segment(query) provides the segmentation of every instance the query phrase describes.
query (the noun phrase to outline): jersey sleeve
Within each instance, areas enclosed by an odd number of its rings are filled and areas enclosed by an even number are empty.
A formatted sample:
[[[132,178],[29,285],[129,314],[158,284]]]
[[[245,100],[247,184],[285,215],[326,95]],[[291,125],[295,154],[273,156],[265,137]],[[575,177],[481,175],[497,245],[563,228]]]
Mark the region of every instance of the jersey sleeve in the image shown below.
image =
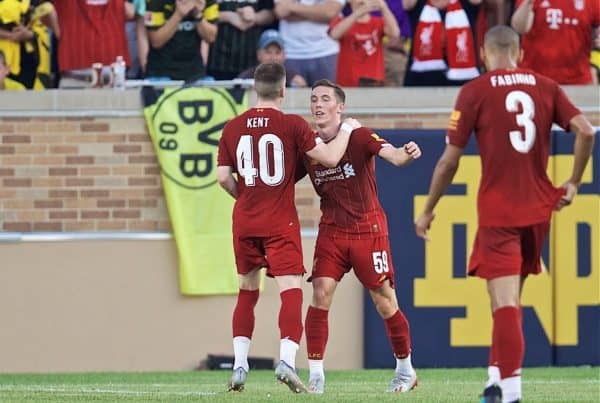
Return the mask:
[[[306,156],[302,153],[298,153],[296,160],[296,168],[295,181],[296,183],[305,177],[308,173],[305,165],[306,161]]]
[[[569,129],[571,119],[575,116],[581,113],[579,109],[574,106],[562,89],[558,84],[554,83],[555,87],[554,106],[554,111],[553,122],[557,124],[562,128],[568,131]]]
[[[164,10],[164,4],[163,0],[147,0],[146,5],[145,26],[149,29],[154,30],[159,28],[165,24],[167,19]]]
[[[454,109],[450,116],[448,126],[446,139],[448,144],[451,144],[463,148],[467,145],[475,124],[476,114],[476,106],[472,98],[472,91],[468,90],[472,87],[464,86],[460,91],[457,98]]]
[[[228,126],[226,125],[223,130],[222,135],[219,141],[217,161],[217,166],[229,166],[234,167],[233,159],[229,152],[227,145],[227,138]]]
[[[203,15],[206,20],[212,23],[216,23],[218,19],[219,15],[219,11],[218,4],[217,0],[207,0],[206,3],[205,8],[203,12]]]
[[[388,147],[392,145],[384,139],[370,129],[365,127],[362,127],[353,131],[351,140],[361,147],[361,149],[365,150],[368,156],[377,155],[383,147]]]
[[[295,131],[294,129],[295,134],[294,139],[295,137],[299,150],[303,153],[312,150],[317,144],[317,140],[315,134],[306,121],[301,117],[297,115],[287,115],[292,117],[294,123]]]

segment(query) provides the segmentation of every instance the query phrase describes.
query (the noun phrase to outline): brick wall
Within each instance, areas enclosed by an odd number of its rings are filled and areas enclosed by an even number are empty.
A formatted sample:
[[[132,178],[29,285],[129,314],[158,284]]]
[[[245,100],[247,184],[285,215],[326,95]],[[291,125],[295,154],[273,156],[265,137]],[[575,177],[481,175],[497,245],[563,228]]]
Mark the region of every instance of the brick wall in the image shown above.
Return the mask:
[[[159,167],[142,117],[35,117],[0,117],[0,227],[2,231],[18,232],[121,231],[170,231],[170,225],[160,183]],[[444,128],[448,117],[445,112],[422,114],[353,114],[366,125],[378,128]],[[318,201],[308,180],[302,180],[298,186],[296,199],[302,225],[306,229],[315,229],[320,215]],[[600,125],[600,112],[588,114],[595,125]]]

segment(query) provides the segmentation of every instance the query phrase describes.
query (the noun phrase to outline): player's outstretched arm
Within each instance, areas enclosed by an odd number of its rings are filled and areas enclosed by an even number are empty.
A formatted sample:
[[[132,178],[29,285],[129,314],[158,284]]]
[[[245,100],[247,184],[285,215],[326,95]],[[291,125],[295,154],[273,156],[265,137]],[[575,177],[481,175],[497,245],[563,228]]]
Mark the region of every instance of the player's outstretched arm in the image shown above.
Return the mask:
[[[460,158],[463,152],[463,148],[448,143],[444,152],[438,161],[435,167],[427,199],[424,210],[415,222],[415,230],[418,237],[428,240],[427,232],[435,216],[434,209],[440,199],[452,181],[458,168]]]
[[[217,170],[216,177],[217,175],[217,180],[222,187],[236,200],[238,196],[237,189],[237,182],[233,175],[233,171],[232,167],[228,166],[217,166]]]
[[[337,166],[337,165],[345,153],[352,131],[362,126],[356,119],[350,118],[346,118],[343,122],[335,138],[327,144],[320,142],[312,149],[306,152],[309,157],[317,161],[323,165],[329,168]]]
[[[583,114],[578,114],[571,119],[569,126],[576,137],[574,147],[574,162],[571,176],[568,181],[561,186],[566,190],[565,194],[561,199],[556,207],[556,211],[564,207],[570,205],[577,192],[579,186],[586,166],[592,153],[594,142],[595,131],[592,125]]]
[[[379,156],[397,167],[403,166],[408,164],[414,160],[418,159],[422,154],[420,148],[416,143],[412,141],[398,148],[391,146],[382,147],[378,154]]]

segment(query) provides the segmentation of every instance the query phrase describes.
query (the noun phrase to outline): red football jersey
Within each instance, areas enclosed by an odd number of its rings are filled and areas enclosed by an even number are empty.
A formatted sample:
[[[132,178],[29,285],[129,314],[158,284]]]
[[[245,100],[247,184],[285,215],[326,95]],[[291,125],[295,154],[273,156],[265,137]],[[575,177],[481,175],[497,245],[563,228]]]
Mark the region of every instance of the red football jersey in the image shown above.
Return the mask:
[[[348,239],[363,239],[388,235],[387,219],[378,199],[375,175],[375,165],[374,156],[378,154],[382,147],[391,145],[367,128],[362,127],[353,131],[347,150],[337,167],[327,168],[316,162],[305,158],[304,163],[306,169],[317,192],[321,198],[321,205],[322,215],[319,227],[319,234]]]
[[[600,23],[599,0],[535,0],[533,8],[534,12],[534,20],[531,30],[526,34],[522,35],[522,46],[525,54],[520,67],[531,69],[538,73],[545,75],[562,84],[590,84],[592,80],[589,63],[592,46],[592,29]],[[517,0],[517,6],[521,4],[525,0]]]
[[[371,16],[368,22],[355,22],[340,39],[340,51],[338,55],[337,71],[336,78],[339,85],[344,86],[350,86],[354,87],[359,86],[359,82],[361,78],[383,81],[385,73],[384,62],[383,40],[384,34],[384,21],[382,17],[376,16]],[[341,15],[331,20],[330,29],[334,27],[344,19]]]
[[[298,153],[312,150],[317,144],[313,131],[301,116],[286,114],[274,108],[252,108],[228,122],[223,129],[218,151],[218,166],[231,166],[238,175],[237,185],[238,195],[233,212],[233,229],[238,235],[249,236],[266,236],[277,235],[289,231],[291,227],[299,225],[294,199],[295,193],[294,188]]]
[[[523,226],[547,221],[564,190],[555,188],[546,174],[550,145],[550,133],[553,122],[568,130],[570,120],[580,112],[569,100],[557,83],[543,76],[524,69],[502,70],[491,71],[465,84],[460,91],[450,121],[448,132],[448,142],[459,147],[465,147],[473,130],[475,132],[482,163],[482,175],[478,197],[479,224],[483,226]]]

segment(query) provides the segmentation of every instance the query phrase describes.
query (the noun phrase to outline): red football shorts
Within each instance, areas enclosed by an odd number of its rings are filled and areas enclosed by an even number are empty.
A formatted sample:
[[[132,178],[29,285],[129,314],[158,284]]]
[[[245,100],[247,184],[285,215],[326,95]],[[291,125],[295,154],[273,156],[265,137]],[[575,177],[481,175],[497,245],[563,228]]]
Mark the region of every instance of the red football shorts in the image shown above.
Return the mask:
[[[492,279],[505,276],[514,275],[526,276],[530,274],[537,274],[541,272],[541,254],[544,243],[549,231],[550,223],[544,222],[523,227],[479,227],[477,233],[469,263],[468,274],[486,279]]]
[[[273,277],[278,276],[299,274],[301,275],[306,272],[303,265],[303,259],[300,232],[297,226],[287,233],[275,236],[263,237],[238,237],[234,232],[234,250],[238,274],[247,274],[257,268],[266,267],[268,276]]]
[[[307,281],[320,277],[327,277],[332,278],[339,282],[345,274],[353,268],[356,276],[367,289],[378,289],[385,280],[389,279],[391,285],[394,285],[394,271],[391,256],[388,236],[384,236],[362,240],[334,238],[319,235],[316,242],[313,266],[311,275]]]

